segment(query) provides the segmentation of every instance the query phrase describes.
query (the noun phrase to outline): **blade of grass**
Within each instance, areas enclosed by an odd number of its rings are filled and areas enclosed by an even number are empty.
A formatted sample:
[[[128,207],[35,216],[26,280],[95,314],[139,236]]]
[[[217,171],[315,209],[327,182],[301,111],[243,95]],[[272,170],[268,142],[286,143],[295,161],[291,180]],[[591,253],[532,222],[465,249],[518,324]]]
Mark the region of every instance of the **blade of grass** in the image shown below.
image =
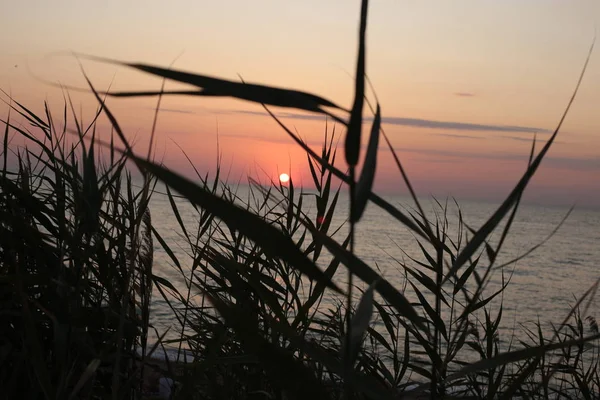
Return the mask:
[[[216,215],[228,225],[232,227],[262,246],[264,250],[272,255],[285,260],[311,279],[325,283],[327,287],[339,292],[341,291],[331,280],[327,279],[321,270],[301,252],[291,239],[259,217],[233,204],[226,201],[187,179],[165,168],[130,154],[130,158],[135,161],[139,168],[149,172],[187,198],[190,202],[208,210]]]
[[[88,365],[73,389],[70,395],[69,394],[69,399],[73,399],[79,392],[88,380],[93,376],[100,365],[102,360],[96,358],[91,361]]]
[[[399,313],[420,328],[424,328],[420,318],[408,300],[395,288],[362,260],[352,253],[344,248],[334,240],[315,229],[311,229],[309,224],[304,225],[310,229],[314,236],[336,257],[354,274],[362,280],[370,285],[379,280],[377,287],[377,292],[383,296]]]
[[[367,24],[368,0],[361,1],[361,8],[359,34],[359,42],[356,71],[353,107],[352,107],[345,140],[345,154],[347,163],[350,167],[354,167],[358,162],[361,142],[362,120],[362,115],[364,99],[365,79],[366,28]]]
[[[349,345],[350,357],[349,361],[353,366],[357,356],[365,334],[369,326],[373,312],[373,300],[375,287],[379,281],[375,280],[367,289],[363,294],[351,322],[352,327],[350,336],[349,337]]]
[[[353,204],[354,207],[351,213],[351,222],[358,222],[362,215],[366,207],[368,196],[372,189],[376,168],[381,116],[381,111],[378,103],[375,117],[373,123],[369,142],[367,152],[360,177],[356,189],[356,198]]]
[[[502,353],[494,357],[488,359],[484,359],[468,365],[456,372],[448,376],[446,380],[449,381],[457,379],[464,376],[488,369],[494,368],[508,363],[537,358],[548,352],[570,346],[586,343],[600,338],[600,334],[596,334],[591,336],[566,341],[527,348],[510,352]]]
[[[344,121],[326,111],[321,107],[330,107],[342,111],[346,111],[331,101],[310,93],[294,90],[249,83],[231,81],[198,74],[163,68],[151,65],[139,63],[128,63],[106,58],[77,53],[72,53],[77,57],[131,68],[171,80],[195,86],[202,90],[194,94],[205,96],[217,96],[232,97],[249,101],[281,107],[292,108],[325,114],[344,124]],[[134,97],[140,95],[166,95],[171,93],[164,91],[154,92],[111,92],[101,93],[111,96],[122,96]]]
[[[520,180],[502,204],[477,232],[458,255],[451,269],[444,280],[444,284],[449,277],[455,275],[464,263],[468,261],[490,234],[494,230],[520,197],[538,168],[554,141],[575,99],[584,76],[594,47],[595,39],[589,50],[589,51],[575,88],[573,93],[559,122],[552,135],[532,162]]]

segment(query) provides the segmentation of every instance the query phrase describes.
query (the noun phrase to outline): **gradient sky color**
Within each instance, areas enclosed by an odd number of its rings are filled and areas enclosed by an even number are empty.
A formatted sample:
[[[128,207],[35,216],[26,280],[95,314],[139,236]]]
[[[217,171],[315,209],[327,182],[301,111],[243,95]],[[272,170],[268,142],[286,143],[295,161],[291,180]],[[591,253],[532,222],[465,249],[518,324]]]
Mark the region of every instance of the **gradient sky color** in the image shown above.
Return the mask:
[[[571,95],[591,43],[600,15],[600,4],[594,0],[514,0],[428,1],[372,0],[369,13],[367,70],[382,106],[385,127],[419,193],[493,200],[504,197],[525,169],[534,132],[541,141],[554,129]],[[104,1],[8,2],[0,22],[0,87],[35,110],[41,110],[44,99],[59,109],[62,105],[62,93],[41,80],[86,87],[74,58],[56,53],[70,51],[167,66],[177,57],[174,68],[236,80],[239,74],[247,81],[288,87],[313,92],[347,107],[351,106],[359,8],[359,0],[249,1]],[[224,164],[235,180],[248,174],[276,179],[280,172],[289,172],[297,184],[310,181],[304,155],[258,106],[228,99],[170,97],[164,100],[158,126],[157,153],[168,165],[185,172],[190,171],[179,147],[183,148],[200,170],[214,169],[217,150],[217,131]],[[577,99],[554,146],[529,190],[527,200],[540,203],[600,206],[600,51],[595,50]],[[134,71],[86,61],[83,65],[98,89],[157,90],[161,80]],[[147,142],[156,100],[150,99],[108,100],[129,136],[142,146]],[[316,147],[322,142],[325,125],[323,118],[281,110],[282,119]],[[406,192],[389,151],[381,148],[375,188],[385,192]],[[89,121],[96,105],[90,94],[71,92],[74,102],[82,106],[82,113]],[[108,131],[107,120],[99,123]]]

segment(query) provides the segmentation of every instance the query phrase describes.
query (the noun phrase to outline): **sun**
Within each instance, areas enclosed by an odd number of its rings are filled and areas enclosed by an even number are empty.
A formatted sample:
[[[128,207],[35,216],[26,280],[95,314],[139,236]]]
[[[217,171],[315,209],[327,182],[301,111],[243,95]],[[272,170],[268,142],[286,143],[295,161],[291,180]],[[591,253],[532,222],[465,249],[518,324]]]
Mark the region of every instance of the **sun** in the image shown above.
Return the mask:
[[[281,183],[286,183],[290,180],[290,176],[286,173],[282,173],[279,175],[279,179]]]

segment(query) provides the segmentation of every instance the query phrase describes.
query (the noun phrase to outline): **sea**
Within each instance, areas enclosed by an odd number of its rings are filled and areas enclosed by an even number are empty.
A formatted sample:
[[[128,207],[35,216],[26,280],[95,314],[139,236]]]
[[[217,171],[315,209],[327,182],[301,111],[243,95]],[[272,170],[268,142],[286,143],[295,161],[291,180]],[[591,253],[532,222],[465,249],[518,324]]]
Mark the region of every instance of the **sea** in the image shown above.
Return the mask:
[[[487,306],[491,312],[496,314],[502,304],[501,336],[526,340],[527,329],[536,331],[535,324],[540,323],[550,337],[551,326],[560,324],[577,302],[600,277],[600,210],[577,208],[570,210],[564,207],[521,204],[499,254],[495,265],[510,264],[493,270],[486,293],[491,294],[506,283],[506,290]],[[419,244],[425,242],[377,205],[370,203],[355,230],[356,254],[398,289],[404,289],[408,299],[417,300],[410,287],[406,285],[406,275],[401,264],[420,269],[412,259],[427,263]],[[190,252],[163,186],[158,184],[150,204],[152,223],[180,261],[180,268],[175,265],[165,250],[154,240],[154,274],[166,278],[184,295],[188,291],[187,281],[192,263]],[[450,238],[457,239],[459,218],[475,231],[484,224],[500,205],[491,202],[459,201],[423,197],[420,203],[431,220],[445,221]],[[166,337],[176,337],[181,331],[173,312],[155,288],[151,310],[151,322],[159,334],[169,331]],[[342,191],[333,218],[332,227],[342,227],[335,237],[341,241],[348,231],[347,217],[348,195]],[[198,212],[184,200],[176,197],[175,201],[188,232],[193,232],[197,228]],[[600,320],[600,294],[590,293],[579,307],[583,318],[590,316]],[[410,197],[399,195],[381,196],[404,213],[415,212],[415,205]],[[252,199],[251,192],[257,189],[247,185],[238,185],[233,189],[241,200]],[[311,189],[306,189],[302,205],[310,214],[315,207]],[[505,222],[490,237],[491,244],[498,244]],[[482,275],[488,259],[484,249],[479,250],[482,255],[479,270]],[[192,289],[192,301],[201,302],[202,294]],[[325,254],[318,264],[322,269],[327,263],[329,255]],[[341,284],[345,284],[346,274],[339,274],[335,279]],[[328,307],[327,300],[321,306]],[[296,196],[300,190],[295,188]]]

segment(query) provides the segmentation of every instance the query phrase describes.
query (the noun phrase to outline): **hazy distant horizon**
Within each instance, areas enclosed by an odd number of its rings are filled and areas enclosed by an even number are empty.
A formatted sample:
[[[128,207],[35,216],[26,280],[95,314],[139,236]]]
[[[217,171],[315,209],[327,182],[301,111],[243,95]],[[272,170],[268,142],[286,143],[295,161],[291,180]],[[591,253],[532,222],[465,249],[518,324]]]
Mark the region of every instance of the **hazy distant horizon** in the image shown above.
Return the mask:
[[[539,197],[533,191],[527,189],[520,204],[527,206],[557,208],[566,210],[573,206],[577,210],[583,210],[600,211],[600,192],[588,202],[584,197],[576,201],[569,199],[573,196],[555,196],[549,202],[547,196]],[[434,193],[424,192],[417,189],[417,194],[419,201],[429,205],[435,199],[443,203],[447,200],[450,204],[456,200],[460,205],[472,203],[487,204],[493,206],[499,206],[508,195],[513,187],[501,188],[492,196],[487,196],[483,193],[479,195],[471,196],[458,193]],[[403,206],[413,207],[414,203],[408,191],[399,181],[400,188],[395,189],[375,187],[374,191],[383,198],[394,203],[401,202]],[[238,185],[245,191],[250,185],[248,181],[240,176],[230,176],[227,182],[231,188]],[[315,190],[314,185],[305,185],[294,183],[295,189],[310,193]],[[193,181],[197,180],[193,172],[189,171],[181,171],[189,179]],[[341,185],[341,197],[348,197],[348,189],[347,185]],[[333,191],[338,189],[340,181],[334,178],[332,182]],[[141,176],[135,175],[138,187],[141,187]],[[260,183],[266,188],[270,184],[264,178]],[[158,183],[157,189],[159,193],[164,193],[161,189],[162,183]],[[413,185],[419,187],[419,182],[412,181]]]

